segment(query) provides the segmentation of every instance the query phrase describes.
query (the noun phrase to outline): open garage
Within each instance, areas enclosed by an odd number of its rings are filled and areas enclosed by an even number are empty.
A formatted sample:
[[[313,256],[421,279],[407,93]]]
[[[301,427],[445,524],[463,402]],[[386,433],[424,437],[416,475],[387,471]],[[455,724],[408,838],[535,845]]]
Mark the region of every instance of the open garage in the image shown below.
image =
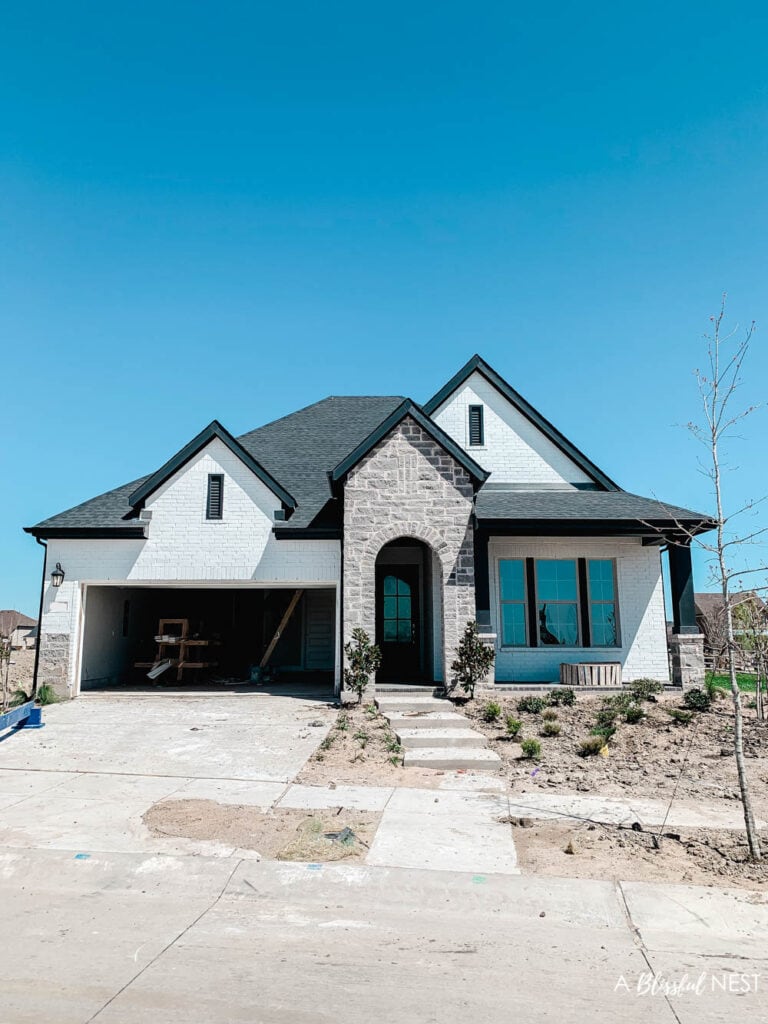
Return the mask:
[[[86,587],[79,680],[81,690],[128,687],[137,685],[212,686],[273,680],[332,684],[336,649],[336,592],[335,588],[255,587],[221,587],[95,586]]]

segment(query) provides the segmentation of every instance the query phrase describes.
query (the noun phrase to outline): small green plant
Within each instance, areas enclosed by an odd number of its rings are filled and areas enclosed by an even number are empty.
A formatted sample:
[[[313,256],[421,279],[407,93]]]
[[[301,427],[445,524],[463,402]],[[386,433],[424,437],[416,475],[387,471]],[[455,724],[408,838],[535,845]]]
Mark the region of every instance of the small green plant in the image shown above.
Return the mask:
[[[527,738],[522,741],[521,745],[523,756],[528,759],[538,759],[541,753],[541,744],[536,738]]]
[[[388,759],[391,764],[395,766],[401,766],[401,757],[398,753],[393,753]]]
[[[517,737],[523,725],[522,721],[516,718],[512,715],[508,714],[505,719],[505,724],[508,737],[513,739]]]
[[[583,757],[598,755],[606,744],[605,738],[601,735],[592,735],[580,741],[577,748],[578,755]]]
[[[336,726],[337,730],[344,732],[349,730],[349,715],[345,712],[340,712],[337,721]]]
[[[501,716],[502,708],[498,702],[493,701],[489,701],[483,706],[481,714],[483,721],[490,723],[498,721]]]
[[[563,687],[551,690],[548,696],[548,702],[552,707],[565,706],[573,706],[576,700],[576,696],[575,692],[572,688]]]
[[[668,715],[678,724],[686,726],[690,723],[693,717],[693,711],[676,708],[667,708],[666,710]]]
[[[359,742],[360,746],[364,749],[369,741],[369,734],[363,729],[358,729],[358,731],[353,734],[353,738]]]
[[[12,693],[10,697],[9,704],[10,707],[16,707],[29,701],[30,697],[23,689],[17,688]]]
[[[542,732],[542,736],[551,737],[558,736],[561,731],[561,722],[554,720],[548,719],[543,721]]]
[[[518,700],[517,707],[518,711],[530,713],[535,715],[541,713],[545,706],[545,702],[542,698],[534,696],[526,696]]]
[[[632,682],[629,687],[632,697],[638,702],[647,702],[656,703],[656,695],[663,693],[663,684],[656,680],[643,678]]]
[[[323,751],[329,750],[333,744],[334,738],[332,734],[328,734],[322,741],[319,746],[319,749]]]
[[[590,730],[590,735],[594,737],[598,737],[603,739],[603,746],[612,738],[616,731],[615,725],[599,724]]]
[[[35,697],[36,702],[42,706],[53,704],[59,702],[59,699],[53,687],[49,684],[43,684],[38,687]]]
[[[543,711],[542,716],[545,721],[553,721],[558,719],[557,711],[552,708],[547,708]]]
[[[385,738],[385,749],[391,753],[400,753],[402,749],[400,744],[395,735],[389,732]]]
[[[363,629],[358,627],[352,630],[352,640],[345,644],[344,651],[349,664],[344,670],[344,679],[346,688],[357,694],[358,704],[362,702],[363,695],[370,681],[370,677],[379,667],[381,663],[381,652],[378,646],[372,644],[368,635]]]
[[[495,651],[493,647],[486,644],[480,639],[477,621],[470,620],[467,624],[457,649],[457,658],[452,663],[451,667],[456,676],[458,682],[470,698],[474,698],[476,685],[486,677],[495,659]]]
[[[693,688],[684,693],[683,700],[685,707],[692,711],[706,712],[711,709],[712,699],[705,689]]]
[[[638,724],[645,716],[645,712],[639,703],[630,703],[627,707],[624,713],[625,721],[629,724]]]
[[[377,718],[379,713],[378,710],[374,704],[368,704],[364,706],[364,711],[366,715],[369,719]]]

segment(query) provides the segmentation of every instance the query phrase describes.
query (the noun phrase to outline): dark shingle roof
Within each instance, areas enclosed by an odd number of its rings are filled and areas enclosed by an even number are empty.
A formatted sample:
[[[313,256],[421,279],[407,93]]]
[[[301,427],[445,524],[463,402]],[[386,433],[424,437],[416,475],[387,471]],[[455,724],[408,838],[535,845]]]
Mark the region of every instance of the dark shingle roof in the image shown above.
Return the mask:
[[[297,501],[298,507],[285,526],[292,528],[339,525],[336,504],[332,497],[327,474],[362,441],[404,400],[402,396],[332,396],[239,437],[238,441]],[[108,530],[133,529],[138,533],[138,522],[128,498],[150,478],[150,474],[38,523],[29,531],[45,536],[56,530]]]
[[[583,520],[630,523],[635,524],[644,522],[672,524],[677,521],[684,524],[696,524],[710,521],[710,516],[623,491],[579,490],[549,490],[528,491],[497,488],[487,485],[478,492],[476,507],[477,517],[482,520],[497,520],[574,521]]]

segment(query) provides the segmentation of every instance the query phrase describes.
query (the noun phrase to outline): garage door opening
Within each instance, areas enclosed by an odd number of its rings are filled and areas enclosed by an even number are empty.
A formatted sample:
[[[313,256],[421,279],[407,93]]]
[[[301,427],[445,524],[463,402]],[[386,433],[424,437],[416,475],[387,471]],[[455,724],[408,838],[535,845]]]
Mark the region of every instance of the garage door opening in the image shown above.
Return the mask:
[[[80,681],[81,690],[144,686],[222,687],[267,681],[285,683],[322,684],[332,687],[335,658],[336,593],[334,589],[253,588],[243,589],[88,586],[86,594]],[[266,671],[258,669],[267,654]],[[182,647],[175,639],[183,636],[187,643]]]

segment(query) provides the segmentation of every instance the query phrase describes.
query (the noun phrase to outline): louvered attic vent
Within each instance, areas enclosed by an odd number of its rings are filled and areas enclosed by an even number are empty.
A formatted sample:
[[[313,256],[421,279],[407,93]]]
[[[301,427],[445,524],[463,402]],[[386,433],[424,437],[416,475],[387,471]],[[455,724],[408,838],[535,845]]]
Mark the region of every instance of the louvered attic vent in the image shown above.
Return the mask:
[[[207,504],[206,507],[206,518],[210,520],[219,520],[223,518],[223,490],[224,476],[221,474],[209,474],[208,479]]]
[[[469,446],[482,446],[484,442],[483,406],[479,405],[471,405],[469,408]]]

